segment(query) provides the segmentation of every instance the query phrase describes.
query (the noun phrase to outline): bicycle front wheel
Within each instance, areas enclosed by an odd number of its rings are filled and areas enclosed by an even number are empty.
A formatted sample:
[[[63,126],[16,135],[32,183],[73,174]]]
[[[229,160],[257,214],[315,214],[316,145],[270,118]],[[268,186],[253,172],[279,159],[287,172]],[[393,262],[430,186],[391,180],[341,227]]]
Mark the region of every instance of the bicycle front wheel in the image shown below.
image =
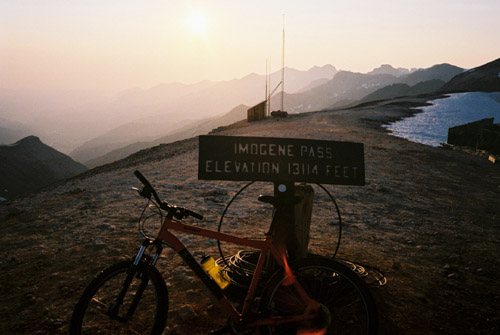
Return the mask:
[[[321,313],[315,319],[301,322],[262,327],[259,332],[262,334],[342,334],[369,335],[376,334],[378,322],[375,304],[372,296],[366,283],[347,267],[331,259],[315,257],[298,260],[290,266],[296,279],[310,297],[320,304]],[[260,310],[274,317],[290,317],[303,315],[306,309],[305,303],[293,286],[286,283],[284,271],[280,271],[274,275],[264,289],[261,301]]]
[[[162,333],[166,325],[168,306],[168,293],[164,280],[156,268],[144,263],[139,264],[135,269],[131,267],[133,261],[123,261],[103,270],[87,287],[77,303],[70,324],[70,335],[109,334],[119,335],[136,334],[151,334],[158,335]],[[130,281],[129,285],[125,284],[127,276]]]

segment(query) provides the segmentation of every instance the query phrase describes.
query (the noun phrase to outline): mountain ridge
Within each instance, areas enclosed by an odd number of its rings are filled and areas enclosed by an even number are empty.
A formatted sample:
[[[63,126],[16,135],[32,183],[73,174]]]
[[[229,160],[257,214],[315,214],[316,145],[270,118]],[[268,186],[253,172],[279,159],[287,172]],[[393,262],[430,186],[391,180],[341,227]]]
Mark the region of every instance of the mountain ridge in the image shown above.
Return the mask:
[[[35,191],[58,181],[72,177],[87,170],[87,168],[81,164],[74,161],[66,155],[45,144],[37,136],[29,136],[9,145],[0,145],[0,180],[0,196],[7,199],[11,199],[26,192]]]
[[[455,93],[476,91],[489,92],[495,92],[500,91],[500,58],[497,59],[459,74],[443,86],[440,91],[444,93]]]

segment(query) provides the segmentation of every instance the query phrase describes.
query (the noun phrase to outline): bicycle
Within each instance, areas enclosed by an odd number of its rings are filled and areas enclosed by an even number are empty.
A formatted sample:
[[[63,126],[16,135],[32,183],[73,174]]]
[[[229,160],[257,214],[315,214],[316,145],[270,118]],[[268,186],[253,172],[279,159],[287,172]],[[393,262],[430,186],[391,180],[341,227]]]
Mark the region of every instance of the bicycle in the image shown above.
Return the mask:
[[[133,260],[120,262],[104,270],[91,281],[77,302],[71,320],[69,331],[70,335],[93,334],[161,334],[166,326],[168,310],[168,291],[164,280],[156,266],[165,244],[173,249],[193,271],[220,303],[230,316],[228,326],[211,334],[250,332],[264,334],[376,334],[378,320],[374,301],[366,284],[350,269],[330,258],[316,256],[304,258],[288,264],[286,253],[273,245],[272,225],[264,239],[248,239],[182,223],[182,219],[189,216],[202,220],[203,216],[185,208],[171,205],[161,200],[152,185],[139,171],[134,171],[135,176],[144,184],[142,189],[136,191],[167,214],[155,238],[146,237]],[[201,236],[260,250],[260,254],[244,301],[240,304],[232,302],[217,283],[202,267],[185,246],[171,231]],[[263,269],[272,259],[276,268],[259,293],[258,287]],[[273,203],[273,197],[265,196],[262,201]],[[151,254],[145,251],[153,247]]]

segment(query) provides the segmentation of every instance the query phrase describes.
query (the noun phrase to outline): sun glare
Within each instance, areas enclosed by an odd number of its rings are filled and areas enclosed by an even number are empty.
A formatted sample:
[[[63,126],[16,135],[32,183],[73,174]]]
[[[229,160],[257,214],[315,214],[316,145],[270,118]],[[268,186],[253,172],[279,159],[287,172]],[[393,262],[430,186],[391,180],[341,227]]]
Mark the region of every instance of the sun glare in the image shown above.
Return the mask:
[[[208,23],[208,19],[205,13],[200,9],[192,9],[188,15],[185,22],[188,27],[193,34],[202,34],[206,32],[206,30]]]

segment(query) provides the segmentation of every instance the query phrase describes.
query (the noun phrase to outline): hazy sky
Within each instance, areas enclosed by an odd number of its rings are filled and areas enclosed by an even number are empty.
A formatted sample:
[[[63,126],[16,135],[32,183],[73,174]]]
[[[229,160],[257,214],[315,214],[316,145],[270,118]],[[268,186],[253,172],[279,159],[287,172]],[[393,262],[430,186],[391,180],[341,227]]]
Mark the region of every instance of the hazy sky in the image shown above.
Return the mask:
[[[477,66],[500,57],[500,0],[394,0],[294,1],[252,0],[182,1],[164,0],[0,0],[0,88],[21,90],[82,89],[105,90],[109,93],[133,87],[147,88],[163,82],[177,82],[191,83],[203,80],[227,80],[240,77],[252,72],[265,74],[266,58],[271,57],[273,71],[280,69],[283,14],[285,12],[286,40],[286,66],[304,70],[316,65],[332,64],[339,69],[366,72],[383,64],[390,64],[396,67],[427,67],[444,62],[466,68]]]

